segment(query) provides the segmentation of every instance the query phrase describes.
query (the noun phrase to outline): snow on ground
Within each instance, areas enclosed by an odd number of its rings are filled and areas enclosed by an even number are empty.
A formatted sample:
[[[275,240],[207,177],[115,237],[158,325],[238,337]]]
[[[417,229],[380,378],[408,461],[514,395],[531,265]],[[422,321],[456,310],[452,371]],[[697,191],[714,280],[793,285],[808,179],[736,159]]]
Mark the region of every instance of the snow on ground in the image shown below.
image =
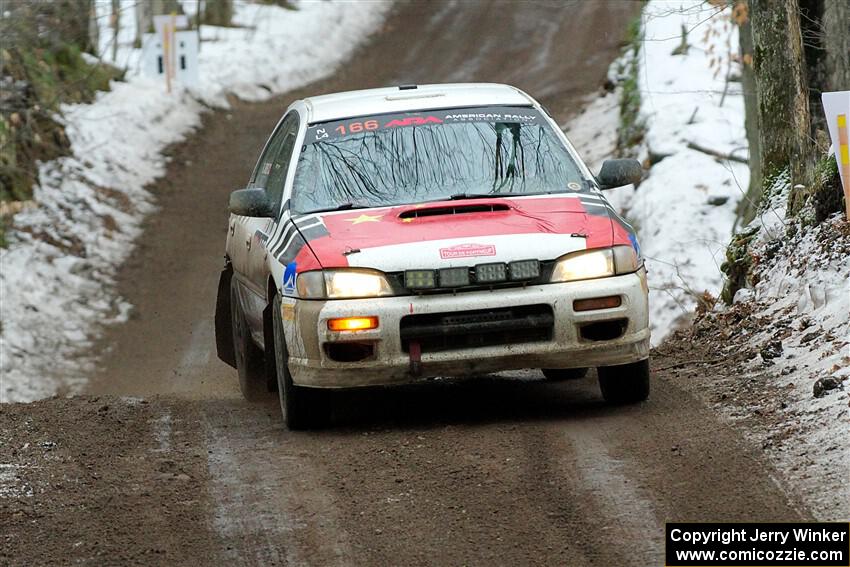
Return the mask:
[[[785,219],[789,185],[785,179],[784,183],[745,231],[757,231],[749,251],[759,261],[754,271],[755,286],[738,291],[734,300],[734,309],[752,311],[752,317],[763,322],[759,329],[746,339],[747,344],[759,347],[760,353],[742,373],[744,380],[763,372],[769,366],[770,386],[781,394],[783,412],[779,422],[773,426],[768,438],[771,452],[785,476],[802,486],[806,500],[821,518],[846,519],[850,495],[847,474],[850,468],[850,315],[850,224],[841,212],[814,226],[804,226],[798,219]]]
[[[599,172],[604,160],[616,157],[617,131],[620,121],[619,98],[620,92],[618,88],[614,91],[592,96],[586,100],[580,113],[561,126],[576,150],[594,175]],[[631,187],[614,190],[615,191],[631,191]],[[613,191],[607,191],[605,196],[610,197]]]
[[[165,172],[166,158],[161,154],[168,145],[179,141],[200,124],[200,116],[209,106],[227,106],[226,94],[258,101],[324,77],[351,54],[355,47],[382,23],[391,2],[358,2],[332,1],[296,2],[297,10],[237,2],[235,21],[241,28],[202,28],[204,39],[199,59],[200,81],[195,89],[166,94],[163,82],[139,75],[139,50],[132,50],[133,2],[123,2],[117,62],[128,67],[127,81],[115,83],[91,104],[64,106],[62,121],[72,145],[72,155],[41,165],[40,184],[33,194],[38,205],[16,215],[9,248],[0,250],[0,402],[25,401],[79,390],[94,363],[82,355],[94,342],[102,325],[125,320],[131,307],[115,294],[111,286],[116,269],[130,253],[144,216],[155,209],[155,202],[144,187]],[[103,53],[109,53],[109,34],[104,27],[101,34]],[[109,2],[97,3],[99,14],[108,14]],[[195,13],[190,2],[185,2],[189,14]],[[105,27],[108,18],[99,18]]]
[[[644,8],[642,19],[644,36],[639,55],[638,82],[641,99],[640,117],[646,124],[646,134],[640,157],[653,163],[647,178],[637,190],[623,189],[608,192],[609,198],[637,229],[649,273],[652,340],[655,345],[689,317],[704,290],[718,296],[723,280],[720,265],[735,222],[735,209],[748,184],[748,165],[714,157],[692,147],[745,158],[747,154],[743,99],[739,82],[726,83],[727,74],[734,76],[739,73],[738,64],[729,57],[738,52],[736,28],[730,20],[730,11],[699,0],[651,0]],[[673,54],[682,42],[682,26],[687,30],[687,51]]]

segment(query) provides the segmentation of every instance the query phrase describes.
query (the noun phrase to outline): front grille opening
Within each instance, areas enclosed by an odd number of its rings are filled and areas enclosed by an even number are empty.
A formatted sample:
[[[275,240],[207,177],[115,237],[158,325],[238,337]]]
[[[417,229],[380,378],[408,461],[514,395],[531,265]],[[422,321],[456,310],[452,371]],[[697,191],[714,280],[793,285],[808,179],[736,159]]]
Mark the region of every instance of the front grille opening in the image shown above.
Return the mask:
[[[617,339],[624,334],[628,325],[628,318],[592,323],[580,326],[580,334],[582,338],[592,341],[604,341]]]
[[[408,352],[410,343],[414,341],[420,344],[422,352],[435,352],[534,342],[551,341],[553,334],[554,316],[550,305],[531,305],[506,308],[417,315],[409,315],[402,318],[400,325],[403,351]]]
[[[391,272],[386,274],[397,295],[428,295],[452,293],[452,294],[476,291],[513,288],[549,283],[555,263],[555,261],[540,261],[539,266],[540,275],[536,278],[514,280],[510,279],[506,281],[489,283],[482,283],[475,281],[475,266],[467,267],[469,275],[467,276],[469,281],[467,285],[457,285],[456,281],[444,282],[442,276],[438,275],[437,286],[432,288],[410,288],[406,286],[405,277],[405,272]]]
[[[504,204],[472,204],[468,205],[457,205],[441,207],[423,208],[407,210],[399,214],[399,218],[403,219],[433,216],[451,215],[475,213],[508,211],[509,207]]]
[[[324,345],[325,351],[328,357],[333,360],[339,362],[356,362],[368,359],[374,356],[374,344],[370,343],[346,342],[331,342]]]

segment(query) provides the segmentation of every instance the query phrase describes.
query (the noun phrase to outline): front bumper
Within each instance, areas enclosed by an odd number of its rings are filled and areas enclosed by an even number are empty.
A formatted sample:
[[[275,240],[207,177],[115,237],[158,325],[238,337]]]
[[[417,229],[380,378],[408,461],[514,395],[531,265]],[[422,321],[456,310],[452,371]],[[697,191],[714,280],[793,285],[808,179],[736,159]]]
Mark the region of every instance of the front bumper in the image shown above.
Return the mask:
[[[542,285],[530,287],[450,294],[325,301],[290,300],[282,306],[290,354],[289,366],[294,384],[324,388],[341,388],[408,383],[431,377],[472,375],[524,368],[560,368],[605,366],[632,363],[649,357],[648,298],[645,271],[633,274],[585,281]],[[411,358],[402,341],[400,328],[402,318],[410,314],[450,313],[543,304],[550,306],[555,317],[550,340],[423,352],[416,372],[412,371]],[[326,344],[352,342],[372,345],[373,354],[364,360],[344,363],[329,357]],[[333,332],[327,328],[329,318],[378,316],[380,324],[376,330]],[[580,329],[587,323],[625,321],[623,334],[610,340],[590,340],[582,336]],[[580,312],[573,310],[574,300],[595,298],[619,294],[622,303],[619,307]]]

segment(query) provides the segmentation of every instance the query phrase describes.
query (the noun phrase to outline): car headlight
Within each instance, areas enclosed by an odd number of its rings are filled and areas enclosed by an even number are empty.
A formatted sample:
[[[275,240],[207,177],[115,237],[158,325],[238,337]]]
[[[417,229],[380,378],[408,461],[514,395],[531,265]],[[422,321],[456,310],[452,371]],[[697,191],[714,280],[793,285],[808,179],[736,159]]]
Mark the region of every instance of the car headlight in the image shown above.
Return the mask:
[[[630,246],[616,246],[611,248],[582,251],[569,254],[558,260],[552,273],[551,282],[561,282],[591,279],[635,272],[640,266],[638,257],[634,249]]]
[[[373,270],[347,269],[306,271],[298,275],[296,286],[300,297],[308,299],[335,299],[358,298],[389,296],[393,294],[392,289],[383,273]]]

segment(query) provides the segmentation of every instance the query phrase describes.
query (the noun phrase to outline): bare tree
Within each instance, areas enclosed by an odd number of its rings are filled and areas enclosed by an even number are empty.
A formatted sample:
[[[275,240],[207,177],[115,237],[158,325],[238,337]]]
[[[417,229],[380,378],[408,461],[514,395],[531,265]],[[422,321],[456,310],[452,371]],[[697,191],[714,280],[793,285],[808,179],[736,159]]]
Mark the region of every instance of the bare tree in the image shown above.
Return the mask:
[[[850,90],[850,2],[846,0],[824,0],[823,26],[824,30],[824,46],[826,50],[826,64],[827,84],[830,90]]]
[[[205,0],[203,23],[205,24],[221,26],[230,26],[233,14],[233,4],[232,0]]]
[[[0,19],[0,30],[4,47],[18,47],[22,46],[33,47],[53,48],[65,45],[72,45],[81,51],[97,55],[98,38],[95,9],[93,0],[56,0],[52,2],[43,2],[36,0],[18,0],[14,2],[3,2],[2,7],[8,14]]]
[[[754,48],[753,61],[757,88],[759,143],[762,161],[763,178],[768,182],[777,174],[790,168],[792,183],[806,185],[810,183],[814,154],[810,133],[811,117],[806,76],[799,8],[796,0],[750,0],[752,33]]]
[[[111,58],[113,63],[117,60],[118,38],[120,27],[120,0],[111,0],[111,18],[110,22],[113,32],[111,54]]]
[[[143,0],[136,3],[135,7],[136,13],[136,24],[135,43],[136,47],[141,47],[143,34],[153,32],[153,16],[158,15],[175,13],[182,14],[183,12],[182,4],[177,0]]]
[[[756,80],[753,67],[753,55],[754,51],[752,29],[749,12],[749,5],[747,0],[742,0],[736,4],[733,13],[733,18],[739,28],[739,55],[741,63],[741,83],[743,92],[745,111],[745,125],[749,150],[748,162],[750,167],[750,178],[746,198],[741,201],[739,215],[745,224],[754,218],[762,195],[762,174],[761,153],[759,139],[759,118]]]
[[[764,191],[780,173],[789,172],[792,185],[786,216],[799,218],[803,222],[820,222],[843,208],[843,196],[837,172],[825,155],[825,144],[815,141],[825,137],[823,114],[820,110],[820,93],[826,90],[842,90],[850,88],[848,61],[850,57],[850,3],[846,0],[746,0],[749,4],[748,21],[738,21],[740,31],[747,134],[751,149],[750,164],[753,181],[747,191],[748,201],[739,210],[745,222],[753,219]],[[724,301],[730,302],[739,288],[747,281],[751,267],[749,245],[756,232],[748,229],[737,235],[727,250],[727,260],[722,268],[728,277],[723,292]],[[747,52],[751,47],[754,84],[748,86]],[[752,91],[757,101],[756,113],[751,110]],[[798,215],[809,206],[812,214]],[[745,1],[737,0],[736,9]]]

